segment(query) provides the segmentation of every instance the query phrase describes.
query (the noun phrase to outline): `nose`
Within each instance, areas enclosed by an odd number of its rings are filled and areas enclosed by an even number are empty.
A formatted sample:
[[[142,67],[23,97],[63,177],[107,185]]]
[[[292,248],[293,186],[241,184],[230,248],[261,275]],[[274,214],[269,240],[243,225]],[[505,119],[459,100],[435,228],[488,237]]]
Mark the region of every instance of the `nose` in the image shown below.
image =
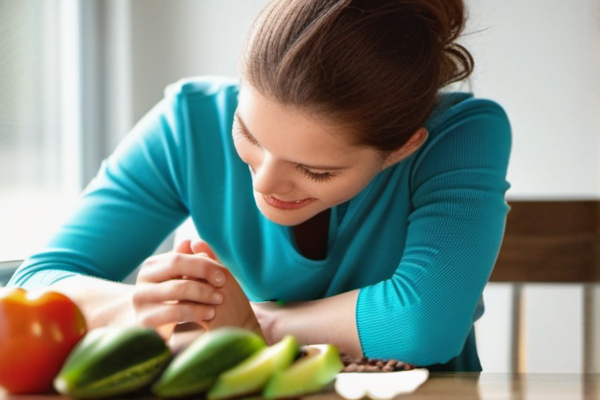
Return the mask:
[[[290,192],[293,188],[293,183],[286,177],[285,166],[283,166],[271,157],[267,155],[267,156],[263,158],[261,165],[255,167],[253,178],[253,186],[256,191],[263,194],[284,194]]]

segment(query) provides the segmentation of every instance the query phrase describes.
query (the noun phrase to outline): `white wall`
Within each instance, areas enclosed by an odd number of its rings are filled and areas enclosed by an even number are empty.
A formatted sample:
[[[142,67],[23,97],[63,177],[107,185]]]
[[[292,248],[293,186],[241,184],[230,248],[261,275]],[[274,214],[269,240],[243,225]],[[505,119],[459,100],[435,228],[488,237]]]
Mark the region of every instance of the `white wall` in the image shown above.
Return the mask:
[[[136,118],[140,117],[161,98],[165,86],[184,77],[202,75],[216,75],[237,76],[237,62],[243,39],[253,20],[268,0],[130,0],[132,20],[133,113]]]
[[[600,194],[600,81],[600,63],[598,56],[600,49],[599,23],[600,3],[596,0],[468,0],[471,18],[468,29],[471,34],[463,41],[471,50],[477,62],[473,81],[476,94],[498,100],[508,111],[514,131],[514,140],[509,176],[512,187],[509,193],[509,198],[574,199],[598,198]]]

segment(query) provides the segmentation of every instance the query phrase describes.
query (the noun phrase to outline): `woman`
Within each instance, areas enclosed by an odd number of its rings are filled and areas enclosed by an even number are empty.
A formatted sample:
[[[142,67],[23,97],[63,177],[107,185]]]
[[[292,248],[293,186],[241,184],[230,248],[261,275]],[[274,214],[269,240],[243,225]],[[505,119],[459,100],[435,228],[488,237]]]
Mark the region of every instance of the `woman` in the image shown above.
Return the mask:
[[[455,43],[464,25],[464,6],[461,0],[274,0],[266,6],[251,29],[241,58],[240,83],[215,77],[185,80],[169,87],[163,100],[144,117],[104,165],[83,196],[79,208],[42,253],[32,256],[13,277],[12,284],[30,287],[51,285],[77,301],[92,326],[137,322],[158,328],[188,322],[217,326],[232,323],[261,331],[271,344],[286,334],[293,334],[303,343],[334,343],[351,356],[398,359],[435,370],[481,371],[476,351],[473,324],[482,313],[481,295],[495,262],[501,243],[507,210],[504,195],[509,186],[505,178],[510,149],[510,127],[505,113],[496,103],[464,93],[440,93],[442,87],[470,76],[474,63],[467,50]],[[204,243],[184,242],[173,252],[148,258],[158,244],[190,214]],[[117,283],[142,262],[142,267],[135,286]]]

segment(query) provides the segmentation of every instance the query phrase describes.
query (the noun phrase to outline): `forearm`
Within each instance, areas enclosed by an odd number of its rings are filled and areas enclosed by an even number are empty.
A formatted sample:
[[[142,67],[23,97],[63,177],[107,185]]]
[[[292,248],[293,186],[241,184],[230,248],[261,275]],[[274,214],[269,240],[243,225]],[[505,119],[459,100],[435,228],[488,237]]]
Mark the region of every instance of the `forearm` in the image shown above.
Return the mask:
[[[331,343],[337,345],[341,352],[345,353],[352,357],[362,357],[363,354],[356,324],[355,312],[359,289],[327,298],[306,302],[291,303],[283,306],[272,303],[254,303],[253,307],[269,342],[276,342],[288,334],[294,335],[300,343],[305,344]]]
[[[109,281],[87,276],[73,276],[61,280],[52,285],[50,289],[63,293],[73,300],[78,306],[84,315],[89,329],[107,325],[130,325],[135,323],[135,314],[132,299],[134,286],[116,282]]]

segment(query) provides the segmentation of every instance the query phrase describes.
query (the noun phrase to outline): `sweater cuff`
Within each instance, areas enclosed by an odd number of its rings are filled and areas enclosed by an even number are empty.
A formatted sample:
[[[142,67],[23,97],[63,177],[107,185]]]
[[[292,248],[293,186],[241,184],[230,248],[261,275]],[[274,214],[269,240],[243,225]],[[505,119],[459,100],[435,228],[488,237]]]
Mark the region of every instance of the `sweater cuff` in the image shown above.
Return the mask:
[[[27,290],[33,290],[47,287],[63,279],[73,276],[80,275],[71,271],[59,270],[46,270],[28,274],[21,273],[21,275],[17,269],[17,272],[12,276],[7,285],[8,286],[17,287],[21,287]]]

